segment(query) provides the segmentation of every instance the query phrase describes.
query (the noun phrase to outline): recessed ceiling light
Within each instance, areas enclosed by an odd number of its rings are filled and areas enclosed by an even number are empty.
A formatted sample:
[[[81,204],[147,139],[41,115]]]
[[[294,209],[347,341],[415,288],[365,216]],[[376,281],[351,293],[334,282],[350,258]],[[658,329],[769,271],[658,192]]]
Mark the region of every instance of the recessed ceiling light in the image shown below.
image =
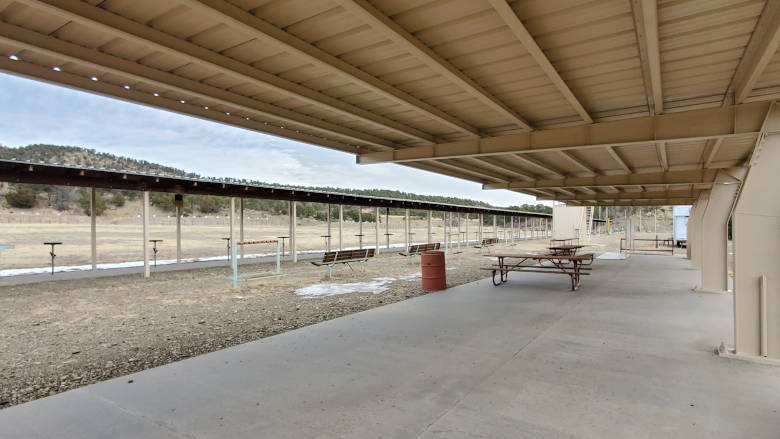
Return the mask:
[[[210,108],[207,106],[202,107],[206,110],[207,110]]]
[[[226,112],[225,114],[229,116],[230,114],[230,112]]]
[[[19,59],[17,55],[10,55],[8,58],[15,61],[18,61]]]
[[[160,96],[159,93],[154,92],[153,95],[153,96],[158,97]]]
[[[93,76],[89,78],[93,81],[98,81],[98,78],[95,76]]]
[[[59,68],[61,67],[55,66],[51,69],[58,72],[59,72],[63,69]]]
[[[179,102],[183,104],[187,103],[186,102],[185,100],[180,100]]]
[[[124,89],[129,90],[131,89],[131,86],[127,85],[124,85]]]

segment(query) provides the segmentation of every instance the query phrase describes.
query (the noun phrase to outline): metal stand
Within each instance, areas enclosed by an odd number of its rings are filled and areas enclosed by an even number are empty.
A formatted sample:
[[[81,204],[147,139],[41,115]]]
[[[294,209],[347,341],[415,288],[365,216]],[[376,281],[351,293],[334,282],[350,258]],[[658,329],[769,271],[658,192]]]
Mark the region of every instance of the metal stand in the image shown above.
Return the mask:
[[[278,236],[277,239],[281,239],[282,240],[281,247],[281,255],[284,256],[285,254],[285,239],[287,239],[290,237],[288,236]]]
[[[228,260],[231,260],[231,238],[229,237],[224,237],[220,239],[227,241],[226,242],[227,248],[227,254]]]
[[[54,251],[54,247],[57,245],[61,245],[63,243],[61,242],[45,242],[44,245],[50,245],[51,247],[50,253],[51,259],[51,274],[54,275],[55,259],[56,255]]]
[[[159,250],[157,246],[158,241],[159,242],[163,242],[163,240],[159,239],[151,239],[153,240],[149,240],[149,242],[153,243],[153,249],[154,259],[154,265],[156,268],[157,262],[157,255]]]

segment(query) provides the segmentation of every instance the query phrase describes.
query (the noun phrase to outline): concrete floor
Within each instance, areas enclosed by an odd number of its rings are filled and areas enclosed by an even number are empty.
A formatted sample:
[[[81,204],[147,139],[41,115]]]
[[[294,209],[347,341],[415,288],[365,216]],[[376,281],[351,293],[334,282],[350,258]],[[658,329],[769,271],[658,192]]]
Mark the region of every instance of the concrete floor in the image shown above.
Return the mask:
[[[636,255],[626,261],[595,261],[593,275],[585,278],[579,292],[568,291],[568,277],[514,273],[506,285],[496,288],[486,280],[359,313],[0,411],[0,437],[147,438],[287,438],[580,437],[595,438],[690,437],[780,438],[780,368],[714,356],[713,350],[722,340],[731,343],[732,296],[690,292],[699,277],[684,258]]]

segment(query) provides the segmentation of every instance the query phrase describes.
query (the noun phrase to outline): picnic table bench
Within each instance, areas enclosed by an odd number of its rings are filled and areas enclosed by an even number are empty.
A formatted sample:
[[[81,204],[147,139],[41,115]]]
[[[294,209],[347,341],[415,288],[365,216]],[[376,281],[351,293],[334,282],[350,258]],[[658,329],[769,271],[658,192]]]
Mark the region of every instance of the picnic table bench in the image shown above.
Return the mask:
[[[588,275],[592,267],[586,266],[592,264],[594,257],[592,253],[576,255],[532,254],[507,253],[487,255],[485,256],[498,258],[498,263],[481,269],[492,271],[492,281],[495,287],[506,282],[510,271],[561,274],[570,275],[572,291],[576,291],[579,287],[581,275]],[[536,265],[522,265],[525,261],[535,261]],[[497,273],[499,274],[499,282],[494,278]],[[546,261],[550,264],[542,264]]]
[[[363,271],[365,271],[365,262],[370,258],[375,256],[375,249],[371,248],[369,249],[341,250],[325,252],[322,261],[312,261],[311,264],[318,266],[328,266],[328,277],[332,278],[332,269],[337,264],[345,264],[352,270],[351,263],[359,262]]]
[[[499,242],[497,238],[483,238],[480,245],[476,246],[476,248],[489,247],[487,246],[495,245]]]
[[[409,246],[406,252],[399,252],[399,255],[409,257],[409,260],[415,256],[420,255],[422,252],[439,250],[441,243],[428,243],[426,244],[415,244]]]

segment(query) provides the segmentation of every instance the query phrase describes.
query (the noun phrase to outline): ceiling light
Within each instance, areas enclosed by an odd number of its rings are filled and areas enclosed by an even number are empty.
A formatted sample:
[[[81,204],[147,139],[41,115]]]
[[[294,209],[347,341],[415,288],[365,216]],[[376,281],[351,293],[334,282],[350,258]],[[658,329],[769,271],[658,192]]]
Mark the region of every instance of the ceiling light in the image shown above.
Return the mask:
[[[89,78],[93,81],[98,81],[98,78],[96,76],[92,76]]]
[[[131,89],[131,86],[127,85],[124,85],[124,89],[129,90]]]
[[[202,107],[206,110],[207,110],[210,108],[207,106]]]
[[[18,61],[19,59],[17,55],[13,55],[13,54],[8,57],[8,58],[14,61]]]
[[[154,92],[153,95],[153,96],[158,97],[160,96],[159,93]]]
[[[187,103],[186,102],[185,100],[180,100],[179,102],[183,104]]]
[[[225,114],[229,116],[230,114],[230,112],[226,112]]]
[[[55,66],[51,69],[58,72],[59,72],[63,69],[59,68],[61,67]]]

